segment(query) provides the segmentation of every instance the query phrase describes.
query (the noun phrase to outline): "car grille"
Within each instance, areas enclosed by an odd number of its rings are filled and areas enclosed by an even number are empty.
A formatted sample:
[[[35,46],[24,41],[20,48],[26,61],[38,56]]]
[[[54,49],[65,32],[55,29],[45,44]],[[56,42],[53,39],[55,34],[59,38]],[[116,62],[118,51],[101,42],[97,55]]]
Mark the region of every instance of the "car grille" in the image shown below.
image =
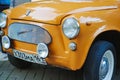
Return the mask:
[[[8,31],[8,36],[12,39],[13,39],[25,42],[30,43],[36,44],[40,43],[44,43],[49,44],[51,41],[51,37],[49,33],[44,29],[39,26],[29,24],[19,23],[14,23],[10,25]]]

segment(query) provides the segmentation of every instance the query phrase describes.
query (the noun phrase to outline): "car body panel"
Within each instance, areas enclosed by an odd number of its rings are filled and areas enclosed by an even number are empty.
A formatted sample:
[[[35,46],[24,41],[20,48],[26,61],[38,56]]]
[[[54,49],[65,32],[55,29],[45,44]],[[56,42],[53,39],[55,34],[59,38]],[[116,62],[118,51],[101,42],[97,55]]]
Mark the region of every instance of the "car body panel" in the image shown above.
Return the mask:
[[[35,2],[22,5],[15,8],[10,11],[5,11],[8,16],[8,22],[7,26],[15,22],[24,23],[30,24],[37,25],[47,30],[50,34],[52,38],[52,42],[48,45],[49,49],[49,55],[46,59],[47,63],[55,66],[59,66],[65,68],[71,69],[72,70],[76,70],[81,69],[84,64],[88,54],[90,48],[93,42],[96,38],[96,37],[104,32],[109,31],[120,31],[120,23],[119,25],[120,18],[120,14],[119,16],[120,11],[119,4],[120,6],[119,1],[114,0],[104,1],[98,0],[100,1],[95,0],[97,1],[83,2],[73,2],[55,1]],[[64,34],[62,30],[62,27],[63,21],[69,17],[73,17],[79,22],[80,26],[80,32],[77,37],[76,37],[72,39],[68,39]],[[14,40],[12,41],[13,47],[11,48],[6,50],[7,49],[3,49],[3,50],[12,54],[12,48],[28,53],[32,54],[36,54],[36,46],[38,45],[26,43],[19,41]],[[70,50],[69,45],[70,42],[75,42],[77,45],[77,49],[74,51]],[[30,15],[32,14],[32,12],[27,16],[25,16],[26,12],[28,9],[33,10],[34,15]],[[5,31],[5,35],[9,34],[8,33],[8,27],[7,27],[3,29]],[[41,9],[40,12],[37,10]],[[42,14],[42,19],[41,17]],[[32,17],[37,17],[35,18]],[[66,5],[66,9],[65,7]]]
[[[17,7],[13,9],[11,14],[11,18],[14,19],[29,20],[30,22],[30,20],[38,22],[48,23],[53,24],[60,24],[60,23],[62,19],[63,18],[68,15],[75,13],[80,13],[75,11],[77,11],[84,12],[98,10],[109,9],[114,8],[114,5],[116,5],[112,2],[107,2],[105,3],[104,1],[104,4],[101,2],[85,1],[87,2],[72,2],[56,1],[57,2],[53,1],[45,1],[41,2],[41,1],[39,2],[34,2],[30,4],[25,4]],[[75,7],[70,7],[70,6],[74,6]],[[29,13],[27,16],[28,11]],[[94,9],[91,9],[92,8]],[[17,12],[19,13],[16,13]]]

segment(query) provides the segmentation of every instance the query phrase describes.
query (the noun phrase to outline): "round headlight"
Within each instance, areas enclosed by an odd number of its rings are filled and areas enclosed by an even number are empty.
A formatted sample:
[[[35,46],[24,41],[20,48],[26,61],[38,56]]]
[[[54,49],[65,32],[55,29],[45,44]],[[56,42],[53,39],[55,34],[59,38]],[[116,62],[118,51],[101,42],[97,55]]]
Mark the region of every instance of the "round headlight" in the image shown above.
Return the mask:
[[[6,26],[7,16],[5,13],[0,13],[0,27],[3,28]]]
[[[38,56],[42,58],[46,58],[48,55],[48,48],[46,44],[44,43],[39,43],[37,47],[37,52]]]
[[[68,18],[64,21],[63,26],[63,31],[65,35],[66,36],[71,39],[72,38],[76,37],[78,34],[80,30],[80,27],[78,21],[74,18]]]
[[[10,40],[7,36],[3,36],[2,39],[2,46],[7,49],[10,48]]]

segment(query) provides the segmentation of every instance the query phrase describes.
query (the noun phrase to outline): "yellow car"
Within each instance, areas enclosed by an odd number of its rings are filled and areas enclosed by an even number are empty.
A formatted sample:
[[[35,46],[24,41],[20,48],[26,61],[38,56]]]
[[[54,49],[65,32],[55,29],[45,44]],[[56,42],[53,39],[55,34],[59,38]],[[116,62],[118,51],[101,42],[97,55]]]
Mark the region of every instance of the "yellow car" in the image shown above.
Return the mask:
[[[1,29],[0,33],[1,37],[1,52],[5,52],[8,53],[8,57],[10,62],[15,66],[19,68],[28,68],[31,64],[32,63],[36,63],[44,65],[51,65],[67,69],[77,71],[75,70],[83,69],[85,78],[85,80],[113,80],[115,79],[115,75],[117,64],[118,61],[119,63],[120,43],[120,0],[51,0],[49,1],[39,1],[28,3],[23,4],[12,9],[7,10],[1,13],[0,14],[0,25]]]

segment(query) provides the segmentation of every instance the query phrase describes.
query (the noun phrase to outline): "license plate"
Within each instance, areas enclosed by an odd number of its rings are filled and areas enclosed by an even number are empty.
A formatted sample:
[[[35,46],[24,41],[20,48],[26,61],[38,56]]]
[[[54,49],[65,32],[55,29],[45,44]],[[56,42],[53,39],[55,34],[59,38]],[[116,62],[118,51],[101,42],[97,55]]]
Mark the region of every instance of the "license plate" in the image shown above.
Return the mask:
[[[26,61],[40,64],[46,65],[47,64],[45,60],[45,59],[40,58],[36,53],[36,55],[34,54],[28,54],[17,50],[13,49],[13,53],[15,57]]]

